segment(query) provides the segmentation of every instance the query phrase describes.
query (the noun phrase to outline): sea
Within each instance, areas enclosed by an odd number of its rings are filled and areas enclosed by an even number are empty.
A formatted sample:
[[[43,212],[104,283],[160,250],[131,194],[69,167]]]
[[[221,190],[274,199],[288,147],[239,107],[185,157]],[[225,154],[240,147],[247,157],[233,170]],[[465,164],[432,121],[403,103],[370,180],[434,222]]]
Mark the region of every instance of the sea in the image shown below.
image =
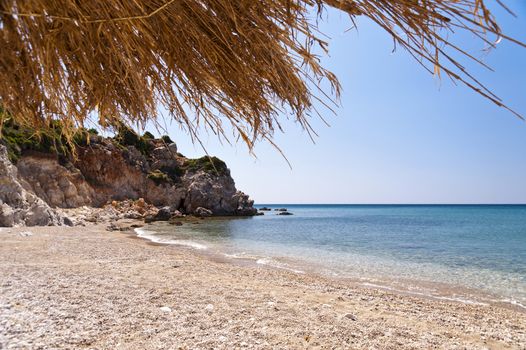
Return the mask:
[[[287,270],[297,274],[314,273],[360,285],[365,288],[384,289],[417,296],[476,304],[500,304],[526,310],[526,205],[336,205],[260,204],[258,208],[270,208],[264,215],[247,218],[215,218],[190,222],[178,227],[161,221],[136,230],[139,236],[156,242],[183,246],[210,255],[221,256],[234,262],[250,262],[257,266]],[[278,215],[280,208],[284,208],[293,215]]]

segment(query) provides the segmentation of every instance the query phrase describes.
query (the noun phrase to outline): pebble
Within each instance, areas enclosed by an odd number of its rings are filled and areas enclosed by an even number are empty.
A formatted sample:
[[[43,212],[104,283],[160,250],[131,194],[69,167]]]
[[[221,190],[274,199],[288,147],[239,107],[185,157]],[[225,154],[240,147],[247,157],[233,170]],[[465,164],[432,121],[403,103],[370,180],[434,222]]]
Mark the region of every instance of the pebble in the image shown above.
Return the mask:
[[[170,313],[172,311],[171,308],[167,306],[162,306],[164,307],[160,307],[160,310],[165,313]]]
[[[348,313],[344,315],[344,317],[353,321],[357,321],[357,317],[354,315],[350,313]]]
[[[29,228],[13,230],[16,239],[5,240],[0,246],[0,347],[8,349],[83,348],[113,349],[121,347],[149,349],[172,348],[183,345],[190,349],[201,348],[298,348],[383,348],[392,343],[394,348],[433,348],[438,344],[444,348],[485,346],[520,348],[526,343],[526,333],[520,313],[501,308],[431,301],[357,289],[347,303],[335,301],[340,294],[347,301],[347,284],[333,284],[339,288],[330,294],[325,293],[326,283],[308,276],[290,278],[288,273],[256,271],[229,265],[213,265],[219,271],[211,271],[209,261],[202,261],[185,254],[167,254],[163,248],[146,246],[141,242],[101,234],[105,226],[101,225],[95,238],[92,229],[80,229],[75,236],[60,228],[31,228],[34,237],[20,237],[19,233]],[[370,307],[377,304],[393,309],[397,312],[369,315]],[[82,260],[94,259],[89,265],[66,263],[79,255]],[[41,242],[52,242],[53,254],[39,248]],[[360,302],[361,293],[373,295]],[[300,335],[309,335],[311,339],[307,344]],[[59,268],[46,268],[64,260]],[[83,242],[81,251],[73,237]],[[323,308],[323,302],[331,304],[333,308]],[[37,245],[26,244],[38,238]],[[421,320],[437,320],[428,324]],[[218,302],[218,311],[211,302]],[[171,266],[182,264],[180,270]],[[241,347],[241,342],[247,343],[249,347]],[[275,305],[282,310],[274,312]],[[41,232],[54,232],[47,236]],[[178,309],[170,309],[168,303]]]

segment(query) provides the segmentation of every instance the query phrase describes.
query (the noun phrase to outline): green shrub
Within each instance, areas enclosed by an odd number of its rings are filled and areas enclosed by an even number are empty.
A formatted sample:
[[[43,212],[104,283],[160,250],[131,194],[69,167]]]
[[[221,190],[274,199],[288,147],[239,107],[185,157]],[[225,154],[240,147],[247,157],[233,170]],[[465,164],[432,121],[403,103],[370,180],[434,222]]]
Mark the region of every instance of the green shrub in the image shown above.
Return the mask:
[[[160,138],[167,144],[170,144],[175,142],[168,136],[168,135],[164,135]]]
[[[228,173],[228,169],[226,165],[223,161],[216,157],[211,157],[206,156],[196,159],[188,159],[184,164],[184,170],[194,172],[200,171],[201,170],[207,173],[220,175],[224,175]]]
[[[147,131],[143,134],[143,138],[152,140],[155,139],[155,136],[151,133],[148,131]]]
[[[73,137],[73,141],[75,145],[83,146],[87,146],[89,140],[89,136],[91,133],[90,131],[83,128],[80,128],[74,133]]]
[[[169,176],[167,174],[160,170],[156,170],[148,173],[147,177],[152,180],[158,185],[169,182],[170,180]]]
[[[179,181],[179,178],[183,176],[185,172],[186,171],[182,168],[178,167],[161,167],[160,170],[161,171],[166,174],[167,174],[170,179],[175,182]]]
[[[59,121],[52,121],[50,127],[45,129],[32,129],[20,126],[14,123],[10,118],[4,121],[1,138],[8,150],[8,156],[13,163],[16,163],[24,151],[34,151],[61,156],[66,156],[71,153],[71,147],[62,133],[62,127]]]
[[[139,150],[143,155],[148,156],[153,148],[148,139],[144,137],[139,136],[136,132],[123,125],[118,128],[117,135],[113,138],[121,145],[126,146],[133,146]]]
[[[63,134],[63,127],[61,122],[56,120],[52,121],[49,127],[40,129],[23,127],[4,117],[4,115],[0,116],[5,118],[3,123],[1,139],[2,143],[6,145],[10,159],[14,164],[18,161],[24,151],[34,151],[56,155],[61,159],[66,159],[72,154],[74,145],[86,146],[88,142],[89,135],[94,132],[81,128],[77,129],[69,142]]]

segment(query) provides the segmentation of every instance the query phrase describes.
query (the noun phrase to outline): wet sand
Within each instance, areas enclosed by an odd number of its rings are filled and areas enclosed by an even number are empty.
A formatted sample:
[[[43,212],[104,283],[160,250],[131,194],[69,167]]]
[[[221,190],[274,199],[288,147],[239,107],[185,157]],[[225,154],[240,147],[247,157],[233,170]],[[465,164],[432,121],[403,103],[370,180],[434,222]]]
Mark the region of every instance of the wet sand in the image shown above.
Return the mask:
[[[310,274],[301,274],[246,264],[232,264],[226,259],[213,259],[184,248],[171,245],[151,244],[130,234],[105,231],[105,225],[81,227],[51,227],[2,229],[0,249],[0,349],[77,348],[100,349],[228,349],[243,348],[272,349],[407,349],[437,348],[448,349],[526,349],[526,313],[493,305],[473,305],[457,302],[432,300],[373,288],[362,288],[354,284]]]

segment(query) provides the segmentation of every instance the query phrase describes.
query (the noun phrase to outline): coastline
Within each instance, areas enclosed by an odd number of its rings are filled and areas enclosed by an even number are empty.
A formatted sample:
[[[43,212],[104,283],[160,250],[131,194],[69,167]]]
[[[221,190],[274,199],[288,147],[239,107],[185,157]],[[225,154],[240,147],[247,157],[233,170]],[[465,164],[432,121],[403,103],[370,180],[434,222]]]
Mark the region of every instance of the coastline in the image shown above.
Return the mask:
[[[526,343],[526,329],[523,312],[493,305],[477,305],[444,300],[433,300],[374,287],[361,287],[349,282],[309,273],[300,274],[259,264],[239,262],[233,264],[231,258],[215,259],[181,246],[152,243],[137,238],[133,232],[107,232],[104,224],[83,227],[46,227],[2,229],[3,243],[0,247],[0,318],[3,324],[0,331],[0,347],[9,349],[46,347],[57,348],[181,348],[372,348],[523,348]]]
[[[437,300],[447,300],[470,304],[491,305],[508,308],[526,313],[526,303],[513,295],[498,294],[493,285],[484,289],[457,283],[430,279],[425,276],[416,276],[413,271],[411,277],[400,275],[397,270],[392,276],[383,271],[370,271],[362,264],[362,259],[353,264],[359,272],[354,271],[350,273],[332,265],[328,262],[314,261],[306,256],[300,256],[289,251],[283,254],[273,252],[268,250],[257,252],[246,246],[232,246],[216,241],[205,240],[198,232],[208,232],[209,228],[202,230],[197,226],[197,231],[191,228],[195,225],[182,225],[176,228],[161,222],[150,224],[134,229],[135,235],[150,242],[171,245],[190,250],[211,259],[217,259],[234,264],[241,264],[256,267],[265,267],[288,271],[293,273],[308,274],[353,285],[352,286],[379,289],[401,294]],[[223,220],[226,218],[209,218],[205,221]],[[197,220],[185,221],[181,220],[187,224],[201,222]]]

